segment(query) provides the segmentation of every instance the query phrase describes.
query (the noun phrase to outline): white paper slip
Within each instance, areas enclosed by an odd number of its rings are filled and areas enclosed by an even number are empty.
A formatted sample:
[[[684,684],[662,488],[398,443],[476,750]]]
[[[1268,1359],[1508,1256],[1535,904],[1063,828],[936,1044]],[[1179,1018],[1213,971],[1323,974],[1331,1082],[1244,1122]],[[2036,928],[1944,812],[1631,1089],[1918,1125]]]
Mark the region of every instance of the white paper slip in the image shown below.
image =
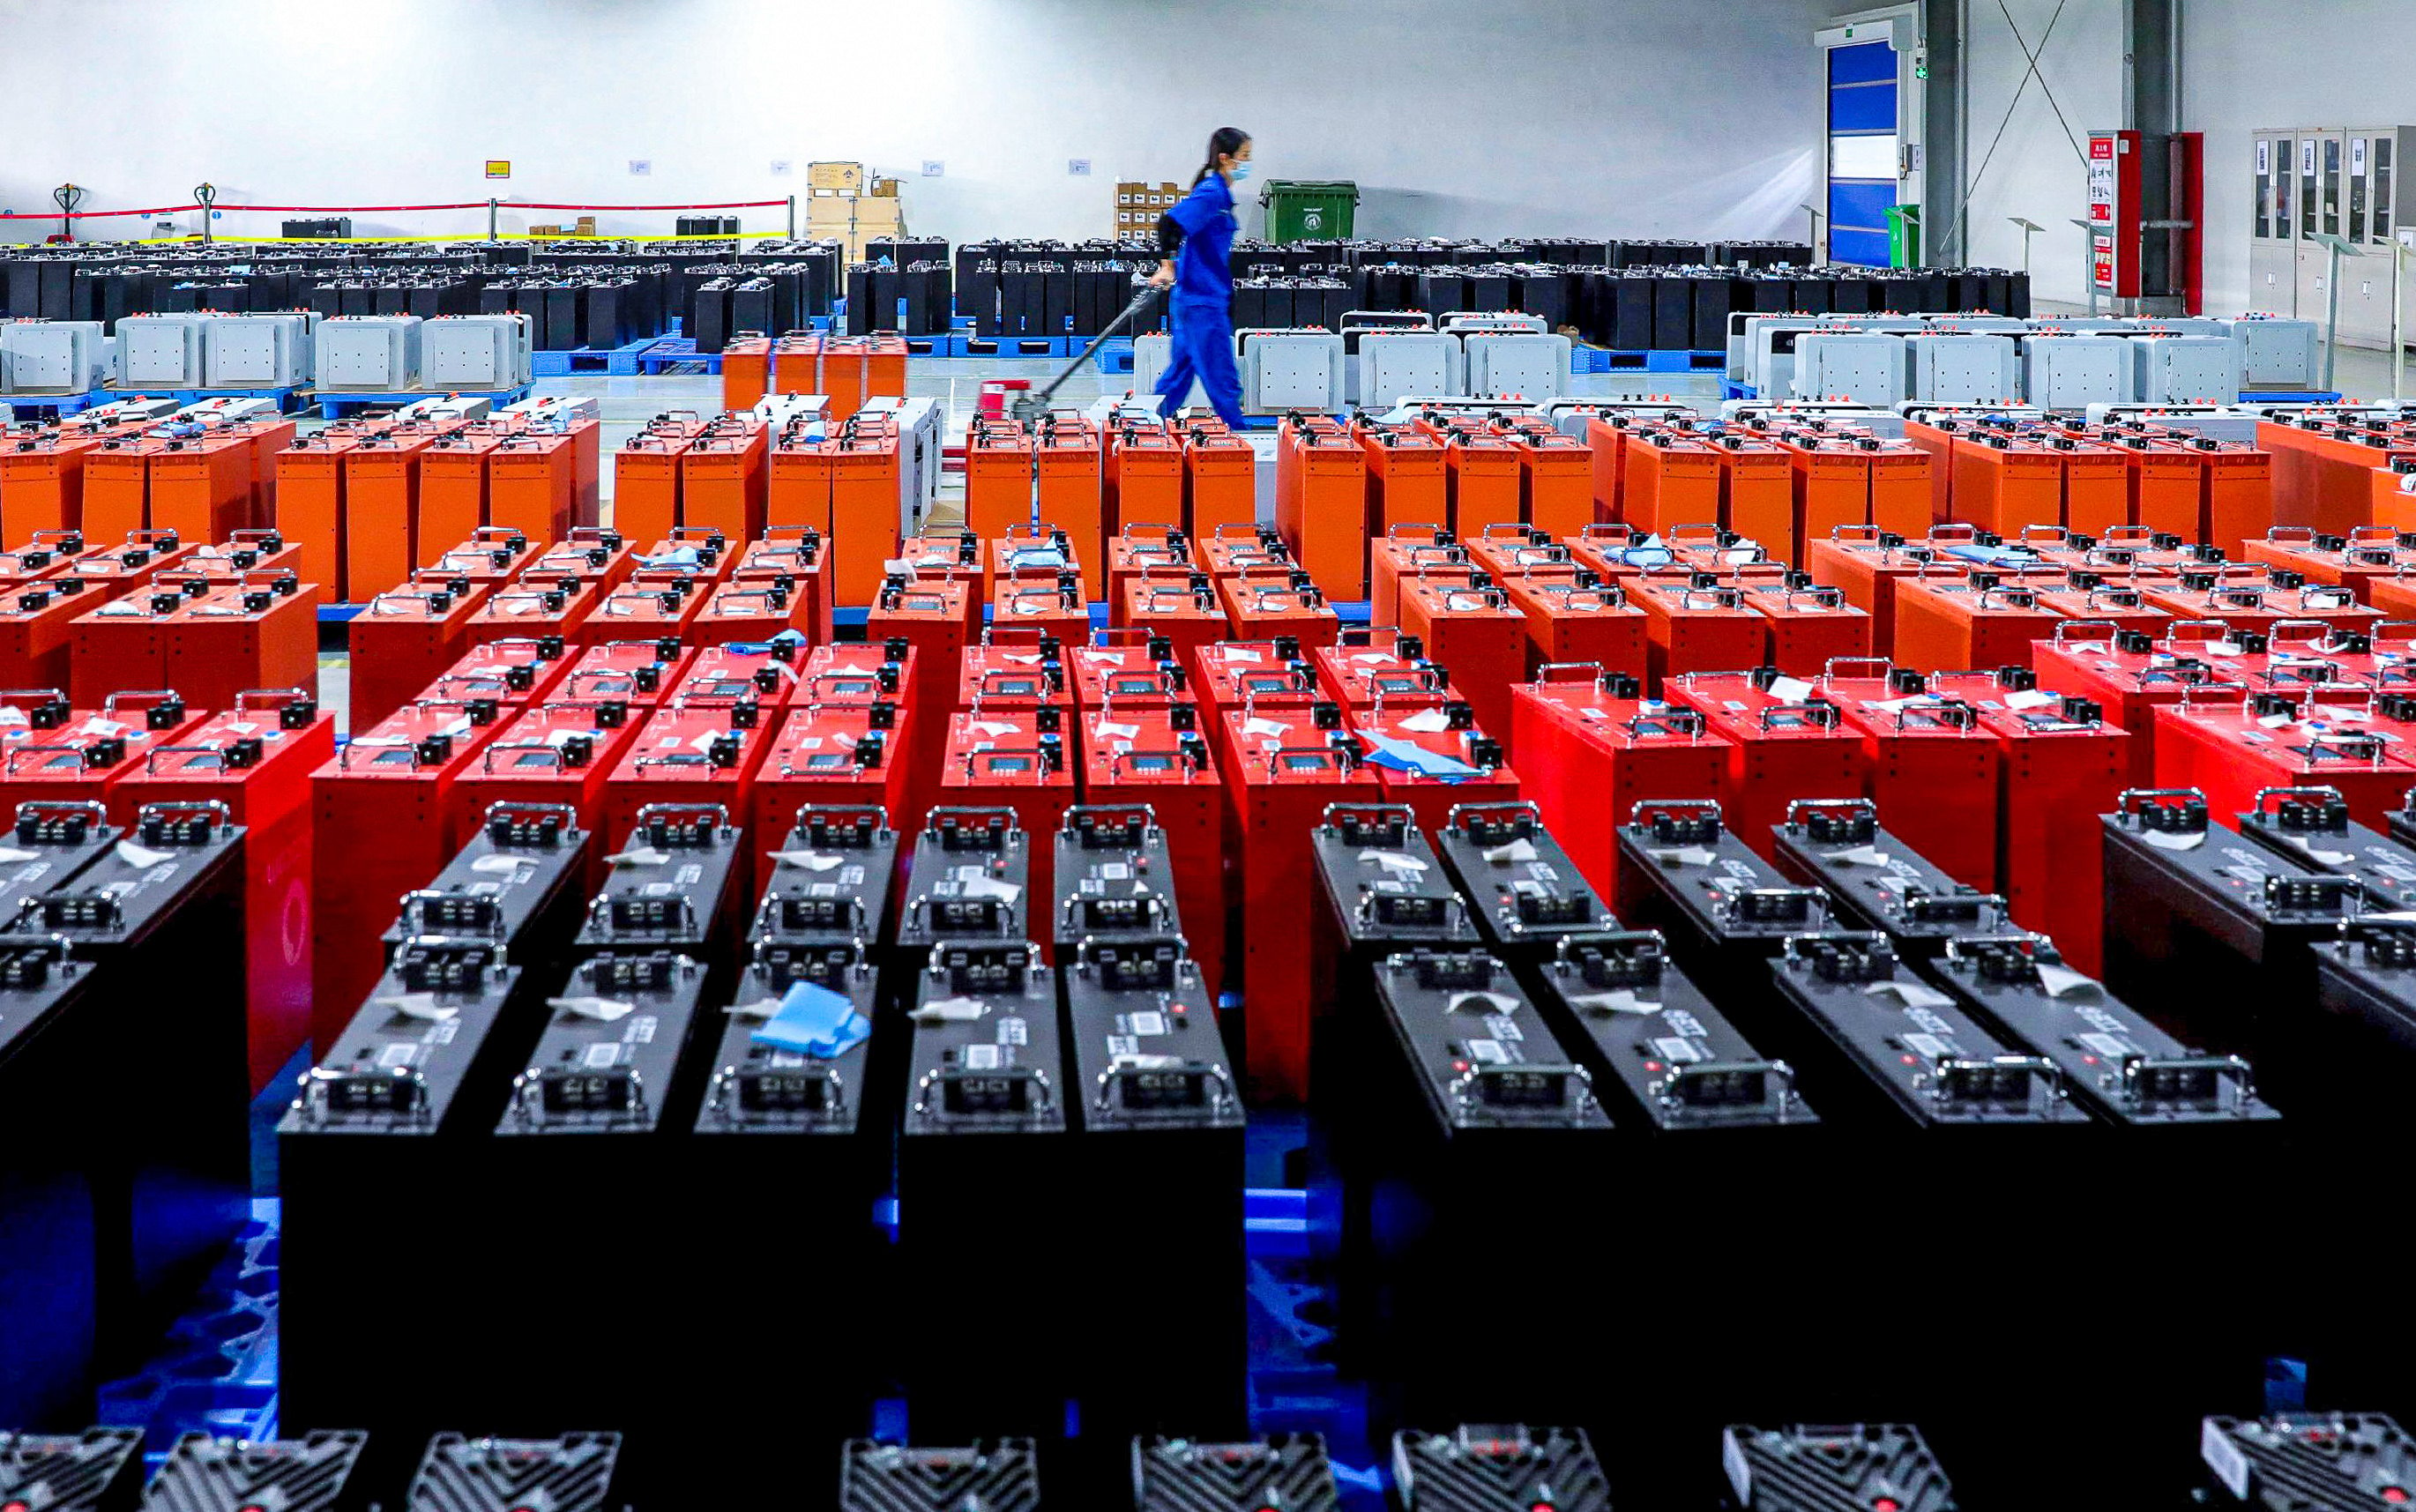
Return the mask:
[[[1906,1007],[1937,1007],[1950,1005],[1952,1000],[1946,993],[1918,983],[1907,981],[1890,981],[1870,984],[1865,990],[1865,996],[1894,996]]]
[[[1448,718],[1442,709],[1428,709],[1400,719],[1398,729],[1415,733],[1442,733],[1450,728]]]
[[[2060,998],[2083,990],[2095,990],[2098,985],[2094,980],[2077,972],[2057,964],[2041,962],[2036,967],[2042,985],[2050,996]]]
[[[374,999],[379,1005],[390,1007],[405,1017],[431,1021],[445,1021],[457,1016],[458,1008],[440,1005],[434,993],[407,993]]]
[[[1505,1015],[1515,1012],[1518,1006],[1518,1000],[1499,994],[1482,991],[1467,991],[1454,994],[1447,1005],[1447,1011],[1454,1012],[1467,1011],[1493,1015]]]
[[[1566,1000],[1573,1005],[1597,1012],[1648,1014],[1659,1012],[1660,1004],[1640,999],[1634,990],[1616,990],[1571,997]]]
[[[837,869],[843,864],[843,857],[833,854],[825,854],[805,850],[783,850],[765,853],[780,867],[799,869],[820,873]]]
[[[916,563],[901,558],[886,559],[883,565],[883,576],[901,576],[911,579],[915,575]]]
[[[504,854],[491,854],[480,857],[472,863],[471,869],[475,872],[490,874],[517,874],[522,867],[535,865],[526,858]]]
[[[1257,717],[1246,720],[1243,730],[1246,733],[1273,737],[1279,737],[1288,732],[1291,725]]]
[[[701,752],[708,750],[716,741],[721,738],[725,733],[718,731],[707,731],[701,733],[687,743],[690,748]]]
[[[2008,710],[2020,711],[2051,704],[2058,703],[2057,696],[2049,692],[2033,688],[2008,694],[2004,701]]]
[[[1221,659],[1228,664],[1236,663],[1256,663],[1262,660],[1261,655],[1257,650],[1234,646],[1227,646],[1222,649]]]
[[[1658,848],[1648,853],[1655,859],[1664,863],[1686,866],[1709,866],[1715,858],[1715,853],[1709,849],[1698,847]]]
[[[630,868],[661,866],[671,859],[667,852],[642,845],[634,846],[607,857],[608,863],[613,866]]]
[[[781,1005],[781,1000],[767,998],[743,1004],[732,1004],[724,1011],[737,1017],[759,1020],[768,1020],[778,1012]]]
[[[2206,832],[2187,833],[2175,833],[2154,830],[2146,830],[2141,832],[2143,840],[2152,848],[2177,852],[2194,850],[2203,845],[2206,839]]]
[[[2348,864],[2354,859],[2354,854],[2320,849],[2302,838],[2294,842],[2312,858],[2326,867],[2336,867]]]
[[[1486,850],[1483,854],[1484,859],[1490,863],[1503,864],[1532,862],[1540,854],[1531,841],[1520,838],[1503,845]]]
[[[952,997],[934,1000],[914,1009],[912,1016],[918,1022],[930,1023],[976,1021],[989,1012],[988,1005],[978,999],[964,997]]]
[[[545,744],[558,749],[570,741],[577,739],[593,737],[600,735],[600,732],[562,730],[550,733],[545,738]]]
[[[1084,658],[1093,663],[1103,663],[1122,665],[1125,659],[1125,654],[1122,650],[1093,648],[1085,648],[1080,652]]]
[[[1140,732],[1140,726],[1103,721],[1095,726],[1095,733],[1107,739],[1128,740],[1137,736]]]
[[[1004,735],[1020,733],[1020,726],[1012,722],[997,720],[972,720],[969,727],[988,737],[994,738]]]
[[[1888,857],[1873,846],[1866,845],[1835,852],[1824,853],[1824,859],[1852,866],[1883,867],[1888,864]]]
[[[1773,698],[1783,703],[1794,703],[1805,702],[1815,690],[1812,684],[1802,679],[1781,676],[1773,680],[1767,691]]]
[[[548,1005],[573,1015],[606,1022],[614,1022],[634,1011],[635,1004],[591,996],[571,996],[547,999]]]
[[[1394,659],[1391,656],[1382,653],[1364,652],[1352,655],[1350,659],[1355,664],[1382,664]]]
[[[1369,849],[1360,853],[1358,858],[1363,863],[1374,863],[1388,871],[1402,874],[1420,874],[1427,869],[1426,863],[1418,857],[1398,852]]]
[[[11,865],[39,859],[39,853],[11,848],[0,850],[0,865]]]
[[[1019,899],[1021,886],[986,876],[973,876],[963,880],[959,886],[964,897],[978,899],[994,899],[1010,904]]]
[[[999,658],[1012,664],[1027,666],[1038,665],[1044,659],[1037,654],[1005,653],[1002,652]]]
[[[2263,729],[2280,729],[2295,722],[2293,716],[2288,713],[2278,713],[2259,718],[2256,722]]]
[[[117,857],[138,869],[148,869],[174,859],[174,853],[150,849],[128,840],[120,840],[115,848]]]

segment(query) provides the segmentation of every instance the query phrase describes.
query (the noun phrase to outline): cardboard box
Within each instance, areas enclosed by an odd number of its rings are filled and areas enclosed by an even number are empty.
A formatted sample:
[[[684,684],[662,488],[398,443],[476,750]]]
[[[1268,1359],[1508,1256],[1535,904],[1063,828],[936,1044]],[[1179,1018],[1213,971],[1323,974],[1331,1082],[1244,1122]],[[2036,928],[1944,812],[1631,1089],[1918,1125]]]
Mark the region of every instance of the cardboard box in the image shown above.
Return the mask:
[[[808,164],[808,186],[815,190],[833,190],[852,194],[861,191],[865,176],[863,164],[855,162],[831,161],[817,161]]]
[[[896,199],[899,193],[899,180],[893,177],[873,178],[868,193],[872,197],[886,199]]]

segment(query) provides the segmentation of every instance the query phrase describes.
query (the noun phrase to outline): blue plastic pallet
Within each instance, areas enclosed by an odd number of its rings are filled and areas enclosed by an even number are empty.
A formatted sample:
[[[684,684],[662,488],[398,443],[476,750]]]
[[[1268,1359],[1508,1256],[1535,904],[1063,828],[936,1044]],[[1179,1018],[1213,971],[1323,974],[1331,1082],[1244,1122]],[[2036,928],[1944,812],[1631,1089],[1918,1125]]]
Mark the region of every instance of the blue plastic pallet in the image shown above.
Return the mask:
[[[675,365],[701,364],[702,372],[716,375],[721,371],[722,356],[720,353],[698,353],[693,339],[685,337],[654,338],[635,355],[633,370],[657,376]]]
[[[1612,355],[1608,349],[1582,343],[1573,343],[1571,350],[1571,370],[1573,374],[1594,374],[1611,371],[1610,358]]]
[[[530,397],[531,386],[524,385],[503,390],[428,390],[383,393],[311,391],[307,403],[317,406],[324,419],[334,420],[348,413],[381,405],[400,405],[435,398],[485,398],[497,409]]]
[[[255,1200],[252,1218],[204,1283],[192,1308],[170,1328],[160,1353],[132,1376],[102,1385],[98,1392],[98,1419],[102,1425],[143,1429],[146,1455],[163,1455],[185,1432],[199,1431],[259,1440],[277,1436],[279,1204],[275,1200]]]
[[[564,351],[539,351],[533,354],[531,373],[538,377],[565,376],[577,372],[599,372],[613,376],[634,376],[640,372],[638,356],[662,338],[649,336],[612,349],[587,347]]]
[[[1134,371],[1135,366],[1134,343],[1131,338],[1116,337],[1109,340],[1095,357],[1095,364],[1102,373],[1128,374]]]
[[[75,395],[37,394],[0,394],[0,404],[12,408],[20,418],[66,418],[88,409],[127,396],[105,390],[97,389]]]
[[[1723,378],[1721,394],[1722,400],[1750,400],[1759,397],[1755,386],[1729,379]]]

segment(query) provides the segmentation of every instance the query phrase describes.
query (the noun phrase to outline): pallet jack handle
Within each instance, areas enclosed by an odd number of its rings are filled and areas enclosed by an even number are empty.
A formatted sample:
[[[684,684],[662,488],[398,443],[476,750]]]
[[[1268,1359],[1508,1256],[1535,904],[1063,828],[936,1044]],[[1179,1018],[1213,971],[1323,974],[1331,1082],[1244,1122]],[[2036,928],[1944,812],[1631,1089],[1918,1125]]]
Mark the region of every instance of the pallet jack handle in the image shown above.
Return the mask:
[[[1091,361],[1109,340],[1147,307],[1161,291],[1155,284],[1143,283],[1122,311],[1100,331],[1075,360],[1037,391],[1027,391],[1013,401],[1010,412],[1011,418],[1030,424],[1046,416],[1054,393],[1087,362]]]

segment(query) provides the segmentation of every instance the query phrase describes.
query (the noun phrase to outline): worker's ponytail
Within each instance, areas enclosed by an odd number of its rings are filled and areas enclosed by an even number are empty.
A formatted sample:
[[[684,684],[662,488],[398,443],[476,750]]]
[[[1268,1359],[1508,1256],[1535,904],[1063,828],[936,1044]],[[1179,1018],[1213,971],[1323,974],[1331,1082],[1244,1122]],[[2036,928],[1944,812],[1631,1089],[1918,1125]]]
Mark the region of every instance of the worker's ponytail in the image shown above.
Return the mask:
[[[1224,127],[1214,131],[1209,143],[1205,161],[1192,182],[1195,188],[1210,174],[1216,172],[1218,158],[1238,153],[1251,139],[1247,133],[1237,128]]]

